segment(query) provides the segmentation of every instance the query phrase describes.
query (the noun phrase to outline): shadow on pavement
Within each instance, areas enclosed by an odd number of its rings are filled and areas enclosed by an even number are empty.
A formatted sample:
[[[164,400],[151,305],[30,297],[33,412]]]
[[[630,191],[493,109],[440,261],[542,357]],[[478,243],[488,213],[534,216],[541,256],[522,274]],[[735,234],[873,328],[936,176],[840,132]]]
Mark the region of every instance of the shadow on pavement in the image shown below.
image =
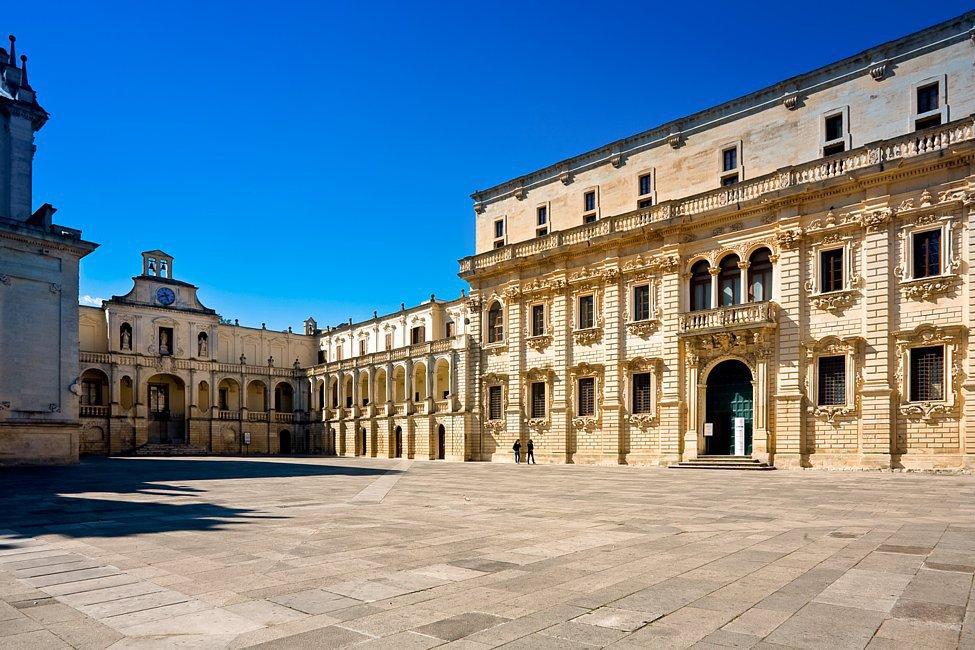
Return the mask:
[[[3,468],[0,472],[0,527],[25,537],[51,533],[75,537],[115,537],[135,534],[206,530],[226,527],[250,521],[286,518],[257,514],[255,510],[204,502],[208,490],[193,486],[173,484],[184,481],[343,476],[379,476],[392,469],[316,464],[294,460],[275,461],[259,460],[128,458],[91,458],[75,466]],[[8,546],[0,542],[0,551]]]

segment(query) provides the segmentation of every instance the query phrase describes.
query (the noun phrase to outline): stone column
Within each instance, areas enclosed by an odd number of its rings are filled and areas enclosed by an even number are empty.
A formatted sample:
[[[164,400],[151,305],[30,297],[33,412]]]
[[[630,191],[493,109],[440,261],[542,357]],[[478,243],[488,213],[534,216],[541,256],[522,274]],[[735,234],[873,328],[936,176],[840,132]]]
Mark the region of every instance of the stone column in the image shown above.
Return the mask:
[[[571,353],[572,329],[569,313],[569,294],[567,289],[553,291],[552,295],[550,322],[551,327],[553,367],[559,369],[561,376],[556,376],[553,384],[551,400],[551,431],[544,436],[544,446],[536,443],[535,456],[549,462],[572,463],[575,449],[575,433],[571,424],[571,396],[570,383],[572,379],[566,370],[572,365]]]
[[[800,324],[806,317],[803,312],[807,309],[802,286],[803,257],[800,253],[800,243],[798,239],[798,217],[782,223],[787,229],[779,231],[779,252],[772,260],[776,273],[778,311],[777,315],[778,333],[776,376],[776,389],[774,397],[775,425],[768,451],[776,466],[800,468],[808,452],[805,441],[805,425],[803,395],[803,374],[800,370],[801,362],[800,347],[803,331]]]
[[[686,372],[686,379],[687,419],[682,441],[683,451],[681,458],[685,460],[692,460],[697,458],[699,449],[699,436],[700,410],[701,406],[699,402],[702,388],[699,384],[699,366],[700,360],[697,354],[690,352],[685,352]]]
[[[620,464],[625,462],[626,447],[623,443],[625,422],[623,421],[624,409],[622,398],[623,379],[620,364],[622,354],[621,350],[625,333],[623,321],[623,313],[625,305],[621,289],[622,279],[617,275],[607,281],[604,288],[602,311],[604,322],[603,330],[604,342],[604,362],[601,449],[599,463],[604,464]],[[614,270],[618,270],[618,257],[608,261],[614,265]]]
[[[889,368],[893,357],[890,344],[891,318],[888,296],[890,290],[889,283],[893,262],[890,258],[891,211],[885,203],[864,208],[867,225],[863,246],[863,292],[864,312],[867,316],[866,321],[863,385],[861,391],[861,425],[860,466],[870,468],[890,468],[894,439],[892,412],[893,391],[889,381]]]
[[[756,368],[756,374],[753,384],[754,399],[753,403],[754,415],[753,413],[752,457],[765,462],[769,461],[768,446],[767,405],[768,387],[768,361],[769,351],[761,350],[757,353]]]
[[[680,300],[685,286],[678,246],[672,241],[665,246],[661,256],[664,261],[659,288],[661,321],[660,326],[662,366],[660,370],[661,391],[656,425],[657,450],[647,450],[655,455],[657,463],[664,465],[681,460],[682,430],[682,410],[691,396],[683,394],[685,377],[681,354],[681,342],[679,336],[679,326],[681,314],[684,310]],[[694,384],[689,384],[688,391],[695,391]],[[693,449],[696,457],[696,437]]]
[[[523,450],[526,449],[528,437],[523,416],[523,401],[522,390],[524,366],[524,355],[522,311],[520,290],[517,295],[508,299],[505,308],[507,312],[505,335],[507,346],[508,366],[507,409],[505,414],[506,428],[506,436],[500,441],[501,451],[509,451],[516,439],[520,440]]]

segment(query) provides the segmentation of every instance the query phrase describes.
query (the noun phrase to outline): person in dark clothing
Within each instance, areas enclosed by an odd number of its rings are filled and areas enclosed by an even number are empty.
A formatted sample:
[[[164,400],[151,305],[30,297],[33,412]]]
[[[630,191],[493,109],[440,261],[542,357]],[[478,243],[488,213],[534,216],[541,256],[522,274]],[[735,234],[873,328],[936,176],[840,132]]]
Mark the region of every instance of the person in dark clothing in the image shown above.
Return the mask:
[[[526,463],[536,464],[533,452],[534,446],[533,442],[530,438],[527,443],[527,450]]]
[[[521,445],[520,440],[516,440],[512,448],[514,452],[514,456],[516,464],[520,464],[520,453]]]

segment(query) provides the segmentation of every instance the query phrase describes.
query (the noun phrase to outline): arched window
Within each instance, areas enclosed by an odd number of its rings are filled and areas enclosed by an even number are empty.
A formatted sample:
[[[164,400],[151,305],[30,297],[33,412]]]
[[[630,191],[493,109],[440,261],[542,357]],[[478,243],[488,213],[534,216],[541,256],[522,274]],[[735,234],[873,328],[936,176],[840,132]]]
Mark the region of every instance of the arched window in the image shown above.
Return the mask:
[[[119,328],[119,334],[120,340],[119,344],[120,350],[128,351],[132,351],[132,328],[130,324],[124,321]]]
[[[768,301],[771,297],[772,289],[772,265],[769,248],[759,248],[751,254],[749,259],[748,280],[748,300],[754,302]]]
[[[495,301],[490,306],[488,314],[488,343],[502,342],[504,338],[502,311],[500,303]]]
[[[691,311],[711,309],[711,276],[709,271],[710,265],[706,260],[702,260],[693,265],[691,272]]]
[[[723,307],[737,305],[741,303],[741,270],[739,267],[740,259],[737,255],[731,254],[723,258],[720,263],[719,280],[719,306]]]

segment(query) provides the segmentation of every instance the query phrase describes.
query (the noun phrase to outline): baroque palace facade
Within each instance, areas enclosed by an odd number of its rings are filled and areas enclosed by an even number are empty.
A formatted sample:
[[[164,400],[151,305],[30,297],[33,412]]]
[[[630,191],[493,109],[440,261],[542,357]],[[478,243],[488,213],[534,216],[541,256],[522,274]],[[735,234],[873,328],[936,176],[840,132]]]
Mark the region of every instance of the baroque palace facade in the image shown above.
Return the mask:
[[[746,456],[778,467],[975,468],[975,364],[969,329],[975,316],[975,164],[975,12],[473,194],[476,252],[459,263],[470,293],[323,330],[310,318],[301,332],[276,332],[226,323],[197,299],[196,287],[173,277],[173,258],[159,250],[145,252],[132,291],[76,315],[81,353],[63,362],[61,387],[77,394],[76,453],[115,454],[174,446],[197,453],[310,453],[467,460],[509,460],[513,442],[532,440],[540,463],[667,464],[718,456]],[[78,232],[64,229],[77,257],[87,252]],[[0,286],[3,326],[14,318]],[[18,410],[0,409],[1,428]]]

